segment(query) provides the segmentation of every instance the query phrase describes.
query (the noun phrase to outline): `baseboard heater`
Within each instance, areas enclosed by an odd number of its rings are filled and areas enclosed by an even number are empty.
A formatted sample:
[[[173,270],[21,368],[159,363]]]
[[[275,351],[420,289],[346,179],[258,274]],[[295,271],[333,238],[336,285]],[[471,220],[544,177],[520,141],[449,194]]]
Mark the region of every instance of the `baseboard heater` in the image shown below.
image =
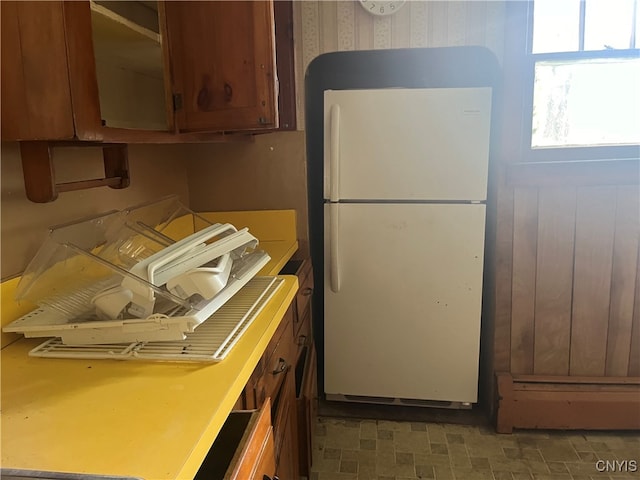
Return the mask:
[[[534,429],[550,429],[621,430],[633,430],[640,429],[640,377],[585,377],[563,376],[514,375],[507,373],[497,373],[498,410],[496,431],[500,433],[511,433],[513,428]]]

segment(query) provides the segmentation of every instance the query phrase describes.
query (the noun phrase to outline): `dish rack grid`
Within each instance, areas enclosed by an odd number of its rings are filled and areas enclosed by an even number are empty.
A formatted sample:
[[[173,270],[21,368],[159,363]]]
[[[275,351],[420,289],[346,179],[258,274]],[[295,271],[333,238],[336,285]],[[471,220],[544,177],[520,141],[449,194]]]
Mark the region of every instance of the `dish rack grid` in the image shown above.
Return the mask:
[[[50,339],[30,351],[29,356],[52,358],[99,359],[210,362],[220,362],[226,357],[268,302],[282,285],[285,280],[275,277],[254,277],[235,295],[191,333],[187,333],[185,340],[175,341],[157,341],[116,344],[86,345],[64,345],[59,337]]]

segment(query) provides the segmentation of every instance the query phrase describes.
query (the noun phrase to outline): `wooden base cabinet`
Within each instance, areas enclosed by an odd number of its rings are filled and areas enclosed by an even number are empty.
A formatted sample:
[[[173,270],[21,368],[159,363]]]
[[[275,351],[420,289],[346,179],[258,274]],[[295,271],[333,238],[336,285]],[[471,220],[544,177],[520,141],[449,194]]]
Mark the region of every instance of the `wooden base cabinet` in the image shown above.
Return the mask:
[[[292,331],[293,315],[294,311],[291,306],[287,312],[258,363],[244,391],[244,401],[246,408],[262,408],[267,401],[271,400],[271,416],[273,423],[273,427],[276,476],[281,479],[298,479],[297,426],[297,420],[294,369],[296,351]]]
[[[296,345],[295,376],[299,466],[298,474],[309,479],[312,461],[314,430],[317,414],[317,367],[316,352],[313,340],[311,310],[311,299],[313,291],[313,277],[310,259],[306,258],[299,260],[291,260],[280,273],[293,274],[299,277],[299,289],[293,304],[293,334]]]
[[[313,446],[313,433],[317,412],[316,354],[312,336],[311,314],[310,302],[313,283],[310,260],[291,260],[279,274],[298,275],[300,288],[254,371],[243,393],[242,402],[245,408],[254,409],[262,407],[267,400],[271,398],[271,415],[273,422],[275,453],[276,476],[282,480],[291,480],[310,476]]]

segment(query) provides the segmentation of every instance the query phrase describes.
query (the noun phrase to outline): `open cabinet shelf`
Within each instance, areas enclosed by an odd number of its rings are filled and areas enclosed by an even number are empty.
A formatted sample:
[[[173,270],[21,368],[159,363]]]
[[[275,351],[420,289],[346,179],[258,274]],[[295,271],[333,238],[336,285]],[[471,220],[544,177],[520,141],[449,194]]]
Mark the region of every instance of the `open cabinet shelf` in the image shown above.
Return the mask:
[[[116,41],[121,38],[127,42],[137,39],[141,41],[147,40],[152,44],[160,45],[160,35],[155,31],[145,27],[133,21],[98,3],[91,1],[90,5],[92,16],[92,22],[94,22],[94,28],[98,27],[102,28],[101,33],[105,38],[111,37]]]
[[[103,5],[90,1],[92,30],[101,112],[101,116],[106,126],[117,128],[130,128],[152,130],[167,130],[164,83],[164,69],[160,34],[135,22]],[[144,7],[155,15],[157,21],[157,13],[148,8]]]

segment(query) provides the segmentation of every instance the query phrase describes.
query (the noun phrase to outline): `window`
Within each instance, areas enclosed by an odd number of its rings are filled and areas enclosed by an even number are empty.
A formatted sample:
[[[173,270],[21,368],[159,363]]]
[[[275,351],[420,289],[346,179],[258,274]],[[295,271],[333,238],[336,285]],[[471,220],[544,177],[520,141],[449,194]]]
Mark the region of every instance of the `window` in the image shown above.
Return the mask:
[[[640,130],[640,0],[536,0],[528,3],[528,29],[524,99],[523,106],[523,141],[529,154],[528,160],[568,160],[614,158],[635,158],[639,157]]]

